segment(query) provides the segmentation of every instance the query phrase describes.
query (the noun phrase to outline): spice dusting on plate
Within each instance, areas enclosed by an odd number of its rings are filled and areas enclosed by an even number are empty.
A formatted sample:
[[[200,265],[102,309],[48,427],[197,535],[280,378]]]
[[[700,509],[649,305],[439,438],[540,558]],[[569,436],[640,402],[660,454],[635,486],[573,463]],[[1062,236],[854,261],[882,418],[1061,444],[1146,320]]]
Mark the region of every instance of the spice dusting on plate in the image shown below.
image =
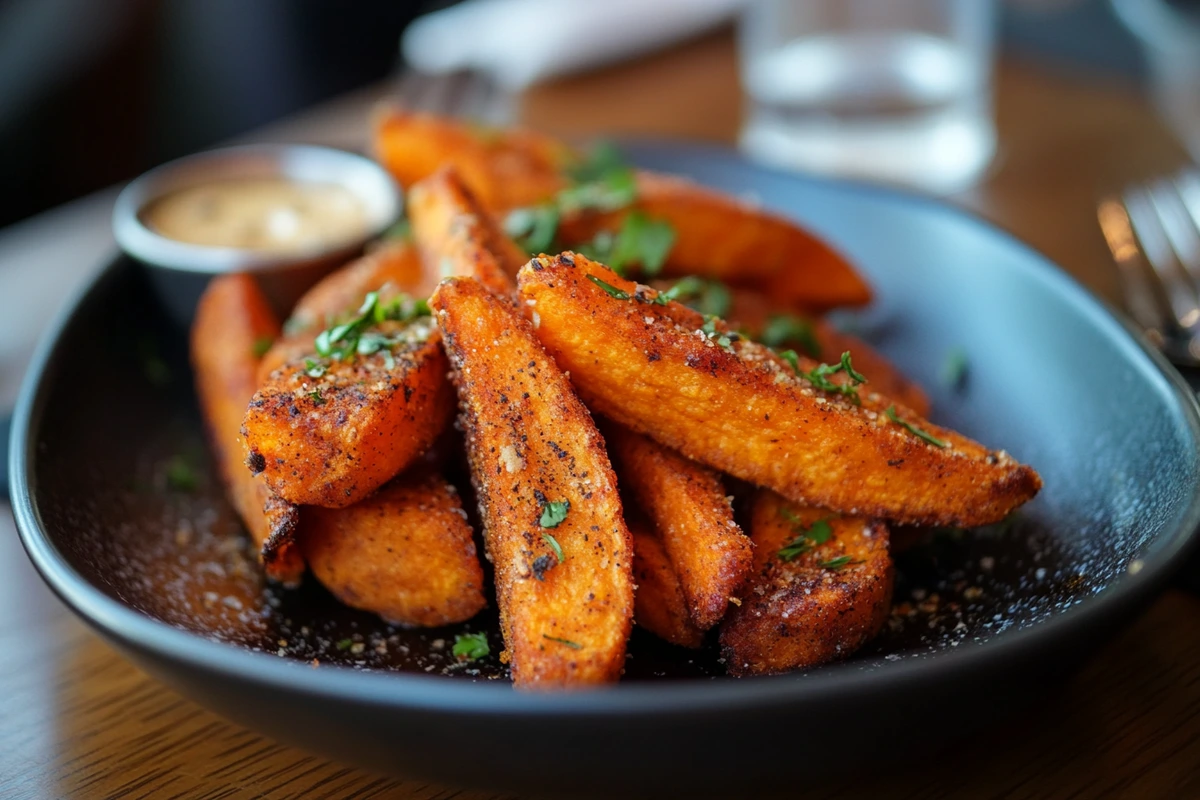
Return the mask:
[[[180,190],[156,200],[141,212],[143,222],[160,235],[185,243],[283,253],[310,250],[363,236],[368,232],[367,212],[360,199],[344,187],[330,183],[307,183],[278,178],[221,181]]]

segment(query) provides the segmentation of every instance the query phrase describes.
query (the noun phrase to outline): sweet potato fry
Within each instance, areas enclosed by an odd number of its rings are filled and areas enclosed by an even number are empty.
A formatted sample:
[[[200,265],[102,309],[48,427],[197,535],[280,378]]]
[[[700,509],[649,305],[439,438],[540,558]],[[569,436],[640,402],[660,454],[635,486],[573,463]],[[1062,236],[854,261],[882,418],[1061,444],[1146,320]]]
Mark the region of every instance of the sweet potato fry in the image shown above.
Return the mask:
[[[341,508],[358,502],[412,463],[435,441],[453,414],[452,391],[445,378],[448,367],[438,331],[429,316],[411,322],[383,321],[373,327],[370,334],[387,338],[389,343],[369,355],[352,354],[348,360],[328,359],[315,366],[308,358],[293,361],[276,370],[254,395],[245,414],[243,428],[250,450],[247,462],[253,472],[262,474],[277,494],[293,503]]]
[[[606,213],[587,209],[565,216],[560,225],[560,240],[572,245],[591,240],[600,230],[618,231],[625,216],[634,208],[654,220],[667,221],[677,234],[664,266],[665,274],[678,276],[694,274],[738,284],[749,284],[763,288],[772,298],[789,307],[819,311],[833,307],[863,305],[871,300],[870,288],[847,261],[830,246],[792,222],[724,194],[674,176],[637,171],[637,198],[632,207]]]
[[[887,619],[895,574],[888,552],[888,529],[883,523],[850,517],[831,517],[828,512],[790,504],[774,492],[760,491],[752,509],[751,536],[755,544],[755,572],[740,607],[732,609],[720,628],[720,640],[728,671],[737,676],[780,673],[847,657],[877,633]]]
[[[632,536],[634,551],[633,575],[636,584],[634,614],[636,624],[668,642],[687,648],[701,647],[705,631],[693,625],[680,581],[662,544],[652,531],[649,521],[637,515],[627,515],[627,523]]]
[[[621,486],[636,497],[639,506],[653,522],[655,529],[684,593],[690,618],[696,629],[707,630],[720,621],[750,572],[752,560],[751,543],[734,521],[732,508],[718,474],[669,450],[651,439],[614,424],[606,424],[602,428]]]
[[[533,335],[531,324],[474,278],[451,278],[441,284],[431,300],[454,369],[473,482],[479,499],[488,553],[493,563],[502,628],[515,686],[528,689],[578,686],[616,681],[621,674],[633,614],[632,545],[603,440],[567,380]]]
[[[425,273],[418,251],[411,243],[399,238],[381,243],[365,255],[331,273],[308,290],[298,301],[284,327],[284,332],[267,352],[259,366],[258,383],[263,384],[271,373],[287,362],[313,353],[313,342],[318,333],[340,317],[352,313],[362,302],[367,293],[379,290],[382,303],[389,301],[401,292],[424,300],[433,292],[439,277]]]
[[[250,475],[245,468],[245,447],[239,432],[246,405],[255,392],[259,349],[279,334],[279,323],[260,289],[251,277],[242,273],[215,277],[201,298],[190,334],[191,355],[198,398],[217,467],[228,498],[259,548],[268,577],[289,584],[299,583],[305,565],[292,541],[298,518],[297,509],[275,496],[262,478]]]
[[[305,508],[298,538],[302,552],[315,577],[346,605],[376,613],[387,621],[398,625],[431,627],[465,621],[484,608],[483,575],[472,534],[457,493],[440,475],[419,470],[406,473],[355,505],[343,509]]]
[[[1036,494],[1042,482],[1035,471],[954,432],[935,426],[865,387],[853,397],[819,388],[817,363],[798,360],[799,373],[764,346],[737,337],[726,326],[621,277],[580,255],[536,258],[519,273],[520,294],[528,313],[535,314],[538,336],[591,408],[696,460],[734,476],[773,489],[792,500],[849,514],[917,524],[973,526],[996,522]]]
[[[522,129],[489,129],[431,115],[390,109],[379,112],[376,122],[374,143],[378,159],[406,189],[447,165],[455,166],[463,181],[488,209],[501,210],[538,203],[552,196],[563,184],[562,169],[572,158],[569,148],[552,138]]]
[[[528,260],[497,224],[489,212],[481,206],[451,166],[437,172],[413,186],[408,195],[408,212],[415,240],[425,262],[427,271],[447,277],[454,276],[473,277],[500,296],[511,296],[515,290],[515,276],[520,267]]]

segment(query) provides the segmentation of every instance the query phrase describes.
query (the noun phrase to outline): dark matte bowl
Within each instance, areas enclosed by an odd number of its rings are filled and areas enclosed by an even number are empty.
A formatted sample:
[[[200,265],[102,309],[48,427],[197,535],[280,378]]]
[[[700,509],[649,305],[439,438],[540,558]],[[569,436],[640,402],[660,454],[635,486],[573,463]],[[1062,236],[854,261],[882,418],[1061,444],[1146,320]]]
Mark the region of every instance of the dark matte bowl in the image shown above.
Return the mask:
[[[725,679],[711,647],[694,655],[635,632],[626,683],[604,690],[535,697],[511,691],[494,656],[468,668],[455,665],[447,650],[455,632],[486,629],[498,651],[494,614],[442,631],[402,631],[341,607],[312,582],[296,592],[264,587],[206,465],[181,335],[166,323],[136,265],[118,259],[55,326],[30,371],[19,408],[11,456],[14,506],[26,549],[49,585],[88,623],[150,673],[229,718],[316,752],[379,770],[450,783],[520,790],[688,793],[784,786],[922,750],[964,733],[1037,696],[1048,681],[1069,671],[1147,602],[1180,561],[1200,519],[1200,418],[1193,395],[1165,363],[1087,293],[1042,258],[1001,232],[940,204],[860,186],[802,180],[748,166],[729,153],[676,146],[637,148],[638,161],[740,193],[752,192],[767,205],[801,219],[844,249],[874,280],[880,301],[852,322],[933,392],[938,419],[1034,464],[1046,480],[1043,494],[1009,523],[967,535],[949,531],[898,558],[897,609],[883,635],[849,661],[803,674],[744,680]],[[949,352],[962,349],[970,365],[965,386],[942,388],[937,373]],[[199,464],[197,485],[185,490],[164,485],[164,467],[174,458]]]

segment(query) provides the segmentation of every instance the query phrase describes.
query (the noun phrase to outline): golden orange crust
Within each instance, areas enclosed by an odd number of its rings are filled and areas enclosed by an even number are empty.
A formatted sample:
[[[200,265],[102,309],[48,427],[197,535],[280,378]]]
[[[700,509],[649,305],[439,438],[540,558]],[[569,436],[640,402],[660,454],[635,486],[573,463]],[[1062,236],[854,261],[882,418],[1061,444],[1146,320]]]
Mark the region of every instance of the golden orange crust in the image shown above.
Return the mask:
[[[888,616],[895,573],[888,551],[888,529],[883,523],[848,517],[831,517],[828,512],[791,504],[773,492],[760,491],[754,503],[750,528],[755,547],[755,573],[748,586],[741,607],[733,608],[719,629],[722,651],[728,671],[736,676],[782,673],[847,657],[878,633]],[[787,562],[780,558],[780,550],[819,520],[825,520],[833,536]]]
[[[418,469],[398,478],[357,504],[343,509],[305,508],[299,535],[300,547],[315,577],[346,605],[376,613],[387,621],[398,625],[431,627],[466,621],[484,608],[483,575],[469,524],[456,491],[438,475]]]
[[[411,243],[401,240],[391,240],[377,245],[368,253],[333,272],[311,287],[298,301],[287,322],[286,329],[264,356],[258,370],[258,384],[264,383],[271,373],[288,362],[312,353],[315,336],[333,321],[355,311],[369,292],[380,291],[382,301],[387,302],[402,292],[419,299],[426,299],[436,286],[437,278],[425,272],[418,252]]]
[[[427,272],[444,276],[474,277],[498,295],[509,296],[515,291],[515,275],[527,259],[501,229],[495,220],[470,192],[457,172],[451,167],[447,167],[414,185],[408,194],[408,212],[415,240],[425,262]]]
[[[634,618],[636,624],[668,642],[687,648],[699,648],[706,632],[692,623],[682,586],[662,544],[652,531],[649,522],[637,516],[631,515],[626,518],[632,537],[634,552],[633,574],[636,586]]]
[[[436,327],[428,317],[410,323],[384,322],[377,329],[385,335],[405,335],[410,341],[392,348],[393,361],[389,366],[383,352],[330,363],[320,378],[308,375],[305,358],[290,362],[274,372],[256,392],[245,413],[243,431],[249,446],[248,464],[253,472],[261,472],[275,492],[292,503],[340,508],[357,503],[408,466],[435,441],[453,414],[452,390],[445,378],[448,366]]]
[[[493,561],[501,623],[515,686],[525,689],[571,687],[616,681],[621,673],[633,614],[632,545],[603,441],[570,383],[534,337],[529,323],[475,279],[453,278],[443,281],[431,300],[454,370],[473,481],[479,500],[489,558]],[[553,527],[543,527],[543,514],[564,510],[560,503],[570,503],[560,523]],[[552,541],[563,551],[561,564]]]
[[[871,390],[895,400],[923,417],[928,416],[931,408],[928,397],[921,387],[902,373],[881,354],[857,337],[840,332],[827,321],[819,318],[808,318],[818,350],[815,355],[805,349],[804,342],[793,340],[784,341],[779,347],[793,349],[827,363],[837,363],[843,352],[851,352],[856,370],[869,377]],[[733,287],[730,291],[731,306],[726,318],[730,326],[738,330],[745,330],[752,339],[759,340],[764,328],[774,315],[791,313],[788,309],[772,302],[768,295],[758,290]]]
[[[686,599],[690,618],[696,629],[707,630],[720,621],[749,574],[752,561],[752,545],[734,521],[732,507],[717,473],[666,448],[650,439],[613,423],[602,427],[621,486],[636,496],[639,507],[652,521]]]
[[[850,515],[890,519],[910,524],[975,526],[995,522],[1034,496],[1042,484],[1036,471],[954,432],[931,424],[901,406],[893,409],[898,418],[947,443],[946,448],[931,445],[884,414],[887,400],[863,387],[861,407],[841,396],[817,389],[766,348],[741,338],[724,346],[714,339],[729,332],[726,326],[714,322],[714,335],[703,333],[704,317],[678,303],[656,304],[654,290],[640,286],[581,256],[570,253],[532,260],[519,274],[520,294],[528,313],[536,314],[537,335],[592,408],[692,458],[736,477],[775,490],[792,500]],[[590,278],[607,283],[631,299],[614,298]],[[815,363],[801,360],[800,369],[810,371]]]
[[[281,328],[268,302],[251,276],[243,274],[228,274],[213,279],[199,302],[190,336],[191,356],[198,398],[215,461],[229,501],[240,516],[254,542],[259,546],[268,576],[284,583],[298,583],[304,572],[304,562],[292,542],[298,516],[296,507],[277,498],[262,478],[249,475],[244,466],[245,453],[240,430],[245,409],[257,386],[256,373],[262,343],[274,340]]]
[[[650,218],[669,222],[677,236],[664,265],[665,274],[678,276],[694,274],[738,284],[748,284],[764,288],[770,296],[787,306],[815,310],[866,304],[871,298],[870,288],[844,257],[818,238],[792,222],[737,199],[682,178],[645,171],[637,171],[637,198],[630,208],[609,212],[586,210],[565,217],[560,228],[561,241],[574,244],[591,240],[599,230],[619,230],[623,218],[632,210],[639,210]]]
[[[464,182],[488,209],[502,210],[539,203],[553,196],[564,184],[562,169],[573,158],[569,148],[551,137],[520,129],[487,129],[427,114],[385,109],[376,116],[374,143],[377,158],[406,190],[446,165],[453,165]]]

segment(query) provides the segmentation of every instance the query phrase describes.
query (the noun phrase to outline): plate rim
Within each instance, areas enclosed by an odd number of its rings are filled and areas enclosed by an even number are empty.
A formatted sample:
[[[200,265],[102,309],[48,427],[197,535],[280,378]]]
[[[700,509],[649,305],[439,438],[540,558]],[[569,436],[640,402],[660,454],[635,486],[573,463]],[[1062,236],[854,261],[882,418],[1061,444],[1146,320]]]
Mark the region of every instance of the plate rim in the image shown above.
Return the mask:
[[[399,710],[451,712],[467,716],[502,714],[518,716],[695,714],[824,701],[846,694],[890,693],[909,685],[935,683],[1032,659],[1060,635],[1124,617],[1149,600],[1200,541],[1200,492],[1193,494],[1177,527],[1155,539],[1140,571],[1117,578],[1113,584],[1047,619],[1022,629],[1005,632],[967,648],[909,658],[874,669],[854,668],[853,661],[809,673],[734,679],[687,679],[625,683],[576,692],[531,694],[514,691],[507,681],[482,682],[403,672],[370,672],[332,665],[316,670],[302,663],[204,637],[153,618],[104,593],[75,570],[50,539],[34,501],[36,445],[33,435],[49,396],[48,386],[63,334],[92,295],[129,265],[119,252],[63,305],[41,336],[19,390],[9,451],[10,499],[21,542],[42,579],[67,606],[97,632],[123,646],[239,682],[338,701]],[[923,204],[1001,238],[1035,258],[1023,260],[1044,279],[1058,282],[1058,291],[1100,325],[1112,325],[1164,378],[1196,445],[1200,449],[1200,402],[1180,375],[1125,316],[1081,284],[1058,265],[1010,231],[970,211],[928,196],[874,184],[787,173],[747,161],[732,149],[689,142],[643,141],[631,143],[635,161],[654,157],[656,150],[721,161],[738,169],[804,184],[877,196],[895,202]]]

